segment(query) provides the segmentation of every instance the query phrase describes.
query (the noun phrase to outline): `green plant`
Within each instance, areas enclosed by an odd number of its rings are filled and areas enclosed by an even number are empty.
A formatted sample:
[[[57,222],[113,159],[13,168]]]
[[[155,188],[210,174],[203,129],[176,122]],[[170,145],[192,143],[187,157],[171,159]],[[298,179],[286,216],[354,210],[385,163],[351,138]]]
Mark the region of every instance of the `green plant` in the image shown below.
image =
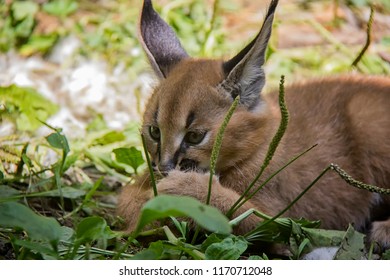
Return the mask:
[[[0,258],[34,259],[245,259],[300,258],[307,252],[318,246],[338,246],[337,259],[356,259],[373,256],[372,248],[366,255],[362,250],[363,236],[351,227],[346,231],[333,231],[318,229],[319,221],[294,220],[282,217],[283,213],[308,190],[316,185],[311,184],[277,216],[271,217],[253,209],[230,221],[215,209],[196,201],[174,197],[158,196],[142,209],[141,222],[135,234],[129,235],[121,232],[122,220],[115,216],[115,205],[111,199],[119,187],[132,181],[134,176],[149,167],[147,153],[143,155],[138,123],[132,123],[122,131],[109,129],[99,114],[88,124],[85,137],[68,139],[60,129],[51,127],[51,132],[45,137],[35,135],[35,131],[55,113],[58,107],[44,98],[34,89],[11,86],[0,88],[0,122],[12,122],[16,128],[13,135],[0,135],[0,245]],[[87,57],[104,59],[112,66],[123,65],[129,69],[129,79],[134,81],[145,68],[136,35],[137,18],[141,1],[109,1],[102,5],[85,1],[46,1],[42,3],[16,0],[0,5],[0,52],[15,50],[23,55],[46,54],[63,35],[72,34],[81,41],[80,53]],[[229,1],[215,1],[212,6],[203,1],[181,0],[162,6],[155,0],[156,8],[174,28],[190,53],[217,57],[242,46],[239,38],[233,46],[225,38],[232,33],[224,28],[222,13],[228,10]],[[328,73],[348,72],[362,46],[346,46],[332,35],[332,28],[319,21],[298,19],[300,23],[311,26],[327,42],[327,46],[299,46],[287,49],[277,48],[277,39],[266,56],[271,69],[269,83],[276,86],[281,75],[292,77],[298,72],[304,77]],[[358,64],[358,72],[387,74],[390,67],[376,54],[381,50],[387,51],[389,39],[385,35],[375,47],[367,50]],[[229,229],[250,215],[260,216],[263,221],[256,229],[241,236],[232,235]],[[268,256],[254,245],[258,243],[282,243],[291,251],[291,256]],[[316,179],[333,170],[353,186],[383,193],[389,192],[356,181],[335,165],[331,165]],[[46,32],[39,28],[39,16],[51,17],[60,23],[54,31]],[[283,167],[264,182],[270,182],[279,172],[316,147],[312,146],[287,162]],[[355,13],[373,1],[348,1],[350,10]],[[375,9],[378,14],[389,14],[388,1],[378,0]],[[257,191],[260,186],[254,182],[253,186],[231,212]],[[266,158],[270,160],[283,133],[281,128]],[[282,28],[284,18],[277,16],[275,28]],[[193,232],[191,218],[201,226]],[[390,250],[381,255],[381,259],[390,259]],[[203,210],[213,216],[201,215]],[[213,157],[217,161],[216,148]],[[266,169],[266,160],[261,169]],[[189,211],[188,204],[195,210]],[[284,10],[289,13],[289,5]]]
[[[25,131],[34,131],[42,125],[41,121],[46,121],[48,117],[57,112],[58,106],[43,97],[33,88],[19,87],[15,85],[11,85],[6,87],[0,87],[0,121],[7,119],[13,121],[16,125],[18,130]]]

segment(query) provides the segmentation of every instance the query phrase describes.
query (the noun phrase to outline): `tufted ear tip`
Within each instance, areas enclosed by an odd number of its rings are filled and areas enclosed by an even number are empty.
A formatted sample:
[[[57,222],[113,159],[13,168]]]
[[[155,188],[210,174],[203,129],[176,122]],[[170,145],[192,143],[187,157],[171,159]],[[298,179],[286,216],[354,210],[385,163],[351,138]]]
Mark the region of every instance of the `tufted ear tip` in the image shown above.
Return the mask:
[[[243,49],[235,56],[231,59],[223,63],[223,68],[226,78],[221,84],[221,86],[229,91],[233,98],[238,95],[240,95],[240,102],[249,108],[253,108],[256,107],[260,99],[260,93],[265,83],[265,76],[263,68],[265,61],[265,55],[272,30],[272,25],[276,8],[279,0],[273,0],[271,2],[261,28],[256,37]]]
[[[176,35],[170,26],[165,22],[161,18],[154,9],[151,0],[145,0],[142,9],[140,23],[140,40],[149,60],[149,61],[155,72],[160,78],[166,78],[172,68],[179,62],[188,55],[181,45]]]

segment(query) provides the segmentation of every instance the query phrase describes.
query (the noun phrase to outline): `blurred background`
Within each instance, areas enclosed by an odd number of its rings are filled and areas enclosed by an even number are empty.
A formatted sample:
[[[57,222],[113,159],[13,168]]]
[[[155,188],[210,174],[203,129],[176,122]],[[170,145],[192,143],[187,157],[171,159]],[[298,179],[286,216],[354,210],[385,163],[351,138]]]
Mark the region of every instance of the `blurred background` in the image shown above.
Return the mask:
[[[26,244],[26,236],[39,236],[38,241],[50,239],[37,213],[53,218],[66,229],[61,234],[61,240],[73,240],[69,237],[76,231],[76,244],[90,246],[97,237],[104,241],[98,247],[104,249],[120,246],[112,241],[117,235],[106,231],[108,225],[112,229],[121,229],[122,219],[115,215],[116,195],[120,187],[130,183],[136,174],[146,167],[139,131],[145,104],[156,82],[137,39],[137,27],[142,0],[108,0],[0,0],[0,206],[4,213],[0,222],[0,258],[60,258],[90,258],[88,252],[70,256],[65,252],[55,251],[49,254],[43,246],[41,251],[34,242]],[[285,75],[286,85],[312,77],[354,72],[379,75],[390,75],[390,0],[281,0],[276,15],[272,37],[268,48],[266,69],[267,81],[266,90],[276,87],[281,75]],[[269,0],[236,0],[154,0],[155,9],[174,28],[187,51],[193,56],[222,58],[229,59],[245,46],[259,31]],[[97,229],[106,229],[92,238],[83,229],[89,230],[92,220]],[[116,253],[99,250],[92,258],[99,258]],[[12,213],[4,212],[7,203],[12,203]],[[366,49],[362,58],[357,59],[363,48]]]
[[[32,1],[5,0],[0,2],[0,86],[12,85],[32,87],[40,95],[52,102],[55,108],[43,114],[51,117],[50,124],[62,128],[69,137],[83,136],[91,123],[98,120],[113,129],[123,129],[131,123],[139,123],[148,96],[154,79],[137,39],[137,25],[142,1],[131,0],[105,1],[48,0]],[[386,0],[337,0],[321,1],[299,0],[282,0],[278,8],[267,63],[268,88],[275,86],[280,76],[284,74],[288,83],[308,77],[354,71],[375,74],[389,74],[390,46],[390,2]],[[174,1],[158,0],[153,4],[164,19],[173,26],[186,49],[192,56],[229,58],[246,45],[259,30],[269,1],[228,0],[220,1],[178,0]],[[14,133],[19,129],[33,132],[41,126],[27,116],[28,123],[18,124],[16,115],[6,117],[6,106],[2,103],[0,135]],[[367,35],[367,24],[370,14],[370,5],[375,11],[371,34],[371,44],[364,58],[354,70],[351,64],[365,44]]]

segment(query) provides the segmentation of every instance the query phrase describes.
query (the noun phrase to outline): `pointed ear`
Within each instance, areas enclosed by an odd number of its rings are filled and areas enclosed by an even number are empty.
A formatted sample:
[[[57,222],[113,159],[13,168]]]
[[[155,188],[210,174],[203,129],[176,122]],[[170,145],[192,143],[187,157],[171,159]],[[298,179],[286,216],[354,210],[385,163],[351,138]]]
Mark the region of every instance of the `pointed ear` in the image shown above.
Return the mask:
[[[152,67],[159,78],[166,78],[170,71],[179,61],[188,56],[186,52],[182,47],[179,41],[171,27],[167,23],[163,21],[153,8],[151,0],[145,0],[143,5],[140,23],[140,39]]]
[[[279,0],[273,0],[270,5],[262,26],[260,31],[256,37],[243,50],[230,60],[223,63],[223,69],[226,76],[225,80],[219,85],[224,91],[229,93],[234,98],[238,95],[240,95],[240,103],[251,109],[256,107],[260,100],[260,93],[265,83],[265,76],[263,68],[265,60],[265,54],[272,29],[272,26],[275,10]]]

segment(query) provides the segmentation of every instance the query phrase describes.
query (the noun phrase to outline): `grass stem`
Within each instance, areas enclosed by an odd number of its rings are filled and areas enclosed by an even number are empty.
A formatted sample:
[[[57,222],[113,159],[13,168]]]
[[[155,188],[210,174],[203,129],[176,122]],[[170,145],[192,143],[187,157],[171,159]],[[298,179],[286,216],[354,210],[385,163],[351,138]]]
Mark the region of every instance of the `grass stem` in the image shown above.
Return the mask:
[[[157,196],[158,194],[155,177],[154,174],[153,167],[152,167],[150,159],[146,145],[145,139],[142,133],[141,134],[142,142],[145,155],[147,162],[148,170],[149,168],[150,180],[152,185],[154,196]]]
[[[279,104],[281,112],[281,119],[279,127],[270,144],[266,155],[263,163],[258,173],[254,179],[239,198],[233,205],[229,210],[227,214],[229,218],[237,209],[239,205],[242,205],[242,202],[252,189],[255,185],[271,161],[276,150],[287,128],[289,118],[289,114],[285,103],[284,76],[281,76],[279,88]]]
[[[366,42],[362,49],[358,55],[355,59],[352,64],[352,67],[356,67],[363,57],[371,43],[371,34],[372,26],[374,15],[374,10],[372,5],[370,8],[370,14],[369,19],[367,23],[366,38]]]

